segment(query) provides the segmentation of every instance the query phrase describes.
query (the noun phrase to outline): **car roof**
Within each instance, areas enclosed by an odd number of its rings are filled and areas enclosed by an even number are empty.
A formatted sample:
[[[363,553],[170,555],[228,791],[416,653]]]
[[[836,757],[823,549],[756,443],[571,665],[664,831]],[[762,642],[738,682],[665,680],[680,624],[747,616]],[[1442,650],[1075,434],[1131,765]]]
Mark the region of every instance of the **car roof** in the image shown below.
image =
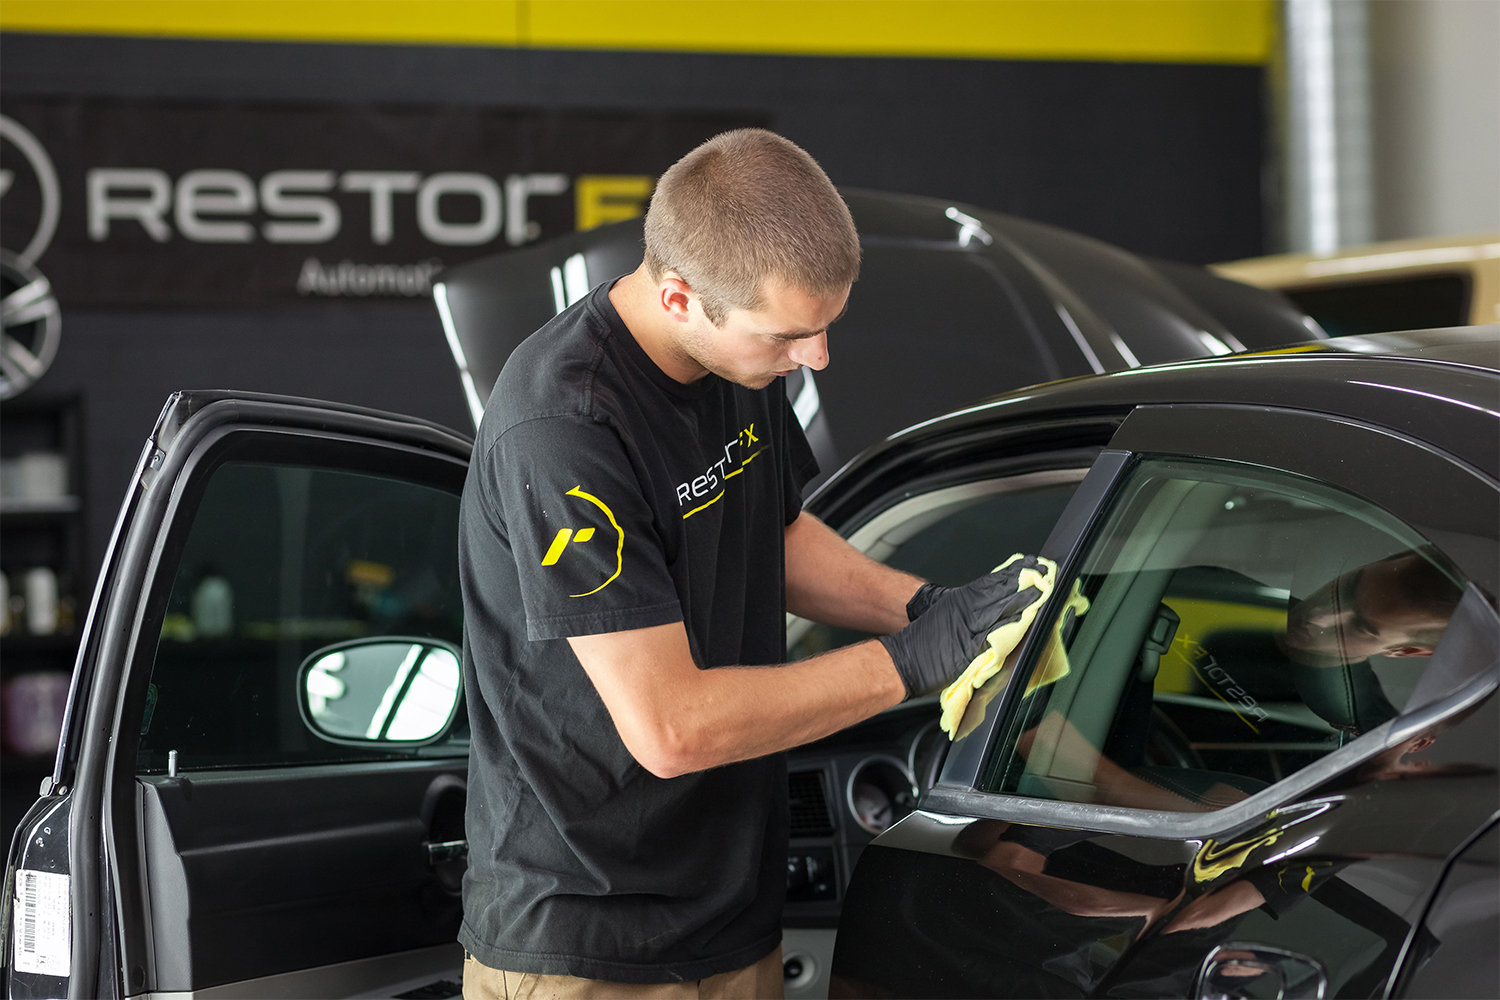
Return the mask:
[[[1488,325],[1339,337],[1317,342],[1254,353],[1258,356],[1295,353],[1338,353],[1423,360],[1488,369],[1492,371],[1500,370],[1500,325]]]
[[[1273,350],[1167,364],[1102,375],[1080,377],[1014,391],[908,428],[862,455],[858,463],[890,450],[911,448],[947,435],[970,435],[984,427],[1070,415],[1122,416],[1137,405],[1204,404],[1274,407],[1321,413],[1377,426],[1447,452],[1494,480],[1500,480],[1500,325],[1343,338]]]

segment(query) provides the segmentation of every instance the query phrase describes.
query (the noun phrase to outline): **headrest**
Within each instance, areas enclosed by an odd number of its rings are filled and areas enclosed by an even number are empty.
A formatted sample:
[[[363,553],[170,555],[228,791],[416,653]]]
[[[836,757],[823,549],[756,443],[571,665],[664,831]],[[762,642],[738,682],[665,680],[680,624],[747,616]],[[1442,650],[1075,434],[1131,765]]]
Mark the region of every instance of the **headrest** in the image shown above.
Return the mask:
[[[1239,687],[1261,701],[1287,701],[1300,699],[1306,706],[1336,729],[1356,734],[1366,732],[1399,714],[1387,699],[1368,661],[1313,667],[1291,661],[1270,631],[1249,629],[1215,632],[1204,641],[1204,647]]]
[[[1388,700],[1369,662],[1365,660],[1357,663],[1319,667],[1313,667],[1294,663],[1290,665],[1293,679],[1304,703],[1314,712],[1335,728],[1357,735],[1368,731],[1396,716],[1399,712]]]

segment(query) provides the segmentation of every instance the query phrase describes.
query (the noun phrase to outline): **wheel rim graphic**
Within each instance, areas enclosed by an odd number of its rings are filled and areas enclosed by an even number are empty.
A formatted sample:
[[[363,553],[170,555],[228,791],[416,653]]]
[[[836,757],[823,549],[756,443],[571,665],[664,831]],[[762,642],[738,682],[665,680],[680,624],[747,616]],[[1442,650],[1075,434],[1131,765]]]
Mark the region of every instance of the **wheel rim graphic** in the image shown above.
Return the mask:
[[[0,400],[13,398],[35,383],[47,370],[55,357],[60,336],[60,308],[47,279],[35,268],[8,251],[0,251]]]

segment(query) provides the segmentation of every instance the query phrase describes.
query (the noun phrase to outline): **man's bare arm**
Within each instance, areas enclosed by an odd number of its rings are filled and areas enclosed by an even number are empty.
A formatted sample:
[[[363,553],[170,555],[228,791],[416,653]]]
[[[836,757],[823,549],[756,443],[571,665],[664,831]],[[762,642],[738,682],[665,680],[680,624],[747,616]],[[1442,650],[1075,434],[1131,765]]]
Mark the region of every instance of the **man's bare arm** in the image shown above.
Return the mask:
[[[890,634],[907,625],[906,604],[923,582],[920,578],[892,569],[865,556],[815,517],[805,511],[785,530],[787,606],[791,613],[827,624],[852,628],[876,634]]]
[[[667,778],[778,752],[839,731],[903,700],[907,691],[889,656],[879,642],[864,642],[814,658],[781,666],[699,669],[692,660],[684,625],[680,623],[569,639],[569,643],[601,697],[627,749],[643,767],[660,777]]]

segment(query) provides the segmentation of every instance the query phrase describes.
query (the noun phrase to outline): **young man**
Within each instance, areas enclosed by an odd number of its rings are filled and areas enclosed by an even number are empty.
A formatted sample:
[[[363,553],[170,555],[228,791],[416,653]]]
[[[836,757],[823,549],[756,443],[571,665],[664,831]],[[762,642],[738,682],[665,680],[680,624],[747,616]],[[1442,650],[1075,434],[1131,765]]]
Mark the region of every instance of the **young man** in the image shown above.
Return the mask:
[[[1016,601],[1018,565],[948,591],[868,560],[800,507],[800,489],[817,470],[779,376],[828,364],[827,328],[843,311],[860,262],[858,239],[848,210],[820,167],[799,147],[766,131],[744,130],[720,135],[687,155],[661,178],[646,218],[646,260],[635,273],[600,286],[524,342],[507,361],[483,418],[463,499],[460,556],[466,615],[465,683],[472,728],[464,927],[466,996],[780,996],[779,947],[787,828],[784,750],[838,730],[955,678]],[[786,610],[885,637],[783,666]]]

